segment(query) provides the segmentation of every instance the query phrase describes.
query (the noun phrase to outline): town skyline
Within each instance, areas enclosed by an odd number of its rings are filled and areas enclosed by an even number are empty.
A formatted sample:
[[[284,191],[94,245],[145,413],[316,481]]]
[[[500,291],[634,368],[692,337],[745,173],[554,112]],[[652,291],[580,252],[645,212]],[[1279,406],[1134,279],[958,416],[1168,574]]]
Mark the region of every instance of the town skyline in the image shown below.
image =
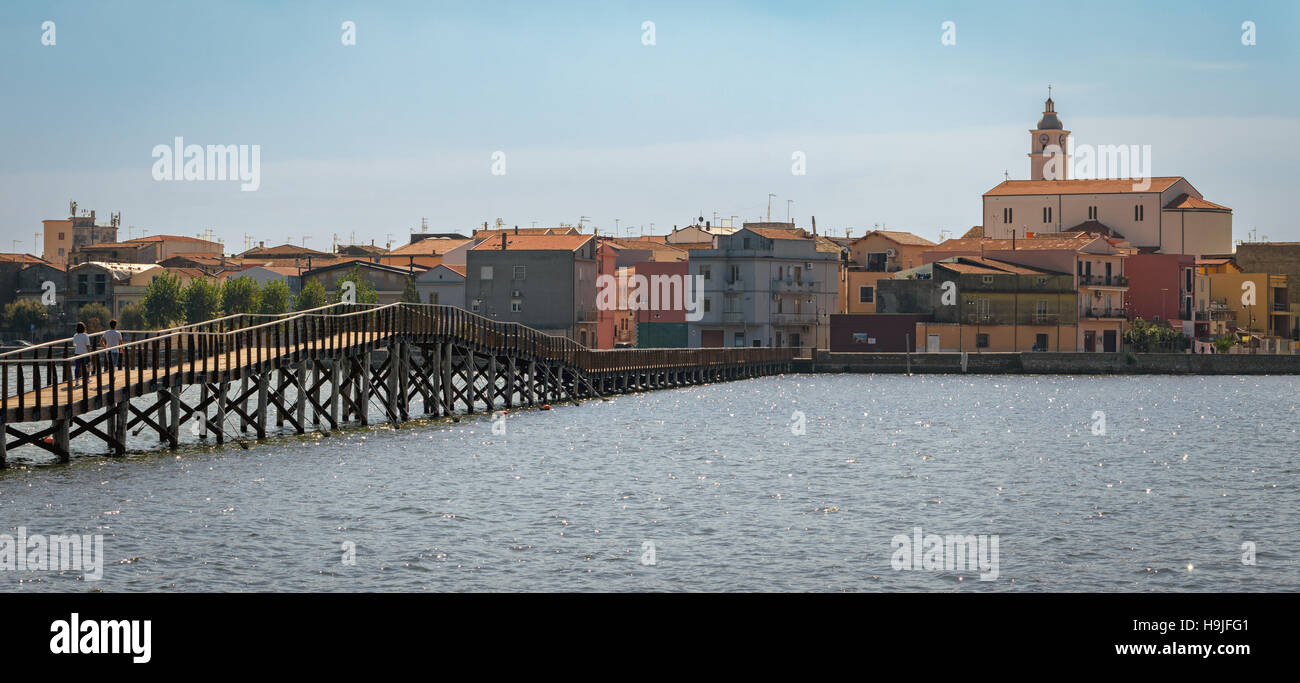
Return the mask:
[[[778,6],[693,8],[685,5],[543,10],[513,6],[506,22],[485,10],[407,5],[356,12],[345,5],[249,9],[237,16],[207,16],[202,8],[170,8],[149,13],[90,7],[7,8],[0,53],[18,68],[0,78],[19,101],[46,102],[70,95],[96,104],[89,107],[28,107],[16,113],[7,137],[0,243],[14,251],[40,253],[33,239],[43,219],[61,217],[70,199],[103,215],[121,211],[123,235],[211,233],[235,253],[252,241],[299,244],[327,252],[333,240],[399,244],[426,219],[429,232],[463,232],[500,218],[509,226],[584,224],[608,235],[664,234],[701,216],[753,221],[770,214],[826,233],[862,235],[877,224],[935,239],[961,234],[980,221],[980,196],[1004,178],[1028,178],[1025,135],[1038,117],[1050,83],[1062,117],[1081,144],[1150,144],[1153,175],[1181,175],[1234,211],[1234,239],[1300,240],[1300,230],[1285,218],[1286,151],[1296,143],[1295,94],[1280,87],[1291,47],[1278,38],[1295,22],[1295,7],[1273,2],[1243,11],[1209,6],[1187,16],[1106,4],[1084,18],[1061,8],[1037,10],[1067,35],[1092,36],[1087,47],[1068,42],[1041,56],[1017,37],[1033,31],[1026,4],[991,8],[987,15],[945,5],[919,12],[825,4],[812,20]],[[180,137],[201,145],[259,145],[261,186],[249,193],[230,182],[159,182],[150,177],[152,148]],[[1194,87],[1156,87],[1106,51],[1137,37],[1146,40],[1164,82]],[[276,45],[277,59],[264,64],[244,54],[221,60],[181,38],[235,36],[253,47]],[[1241,24],[1248,19],[1259,27],[1256,45],[1244,45]],[[40,28],[47,19],[57,26],[57,42],[42,46]],[[547,38],[547,57],[530,61],[528,45]],[[341,22],[354,22],[356,45],[341,44]],[[1024,68],[991,74],[985,67],[1008,60]],[[915,66],[909,73],[871,67],[901,61]],[[803,154],[805,175],[792,174],[794,154]],[[410,63],[431,65],[419,73],[395,68]],[[744,46],[751,35],[763,37],[762,49]],[[955,45],[940,42],[950,20]],[[653,21],[653,44],[646,43],[645,21]],[[493,176],[501,152],[505,174]]]

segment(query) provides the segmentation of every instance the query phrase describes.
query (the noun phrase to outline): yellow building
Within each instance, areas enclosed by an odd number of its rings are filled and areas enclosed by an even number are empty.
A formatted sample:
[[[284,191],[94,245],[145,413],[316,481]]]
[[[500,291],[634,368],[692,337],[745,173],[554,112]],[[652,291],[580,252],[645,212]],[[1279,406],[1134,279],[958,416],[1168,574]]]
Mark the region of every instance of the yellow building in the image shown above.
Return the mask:
[[[1288,283],[1286,274],[1246,273],[1225,267],[1218,272],[1201,273],[1201,278],[1208,284],[1208,290],[1203,298],[1212,319],[1216,311],[1221,312],[1221,318],[1228,328],[1233,328],[1242,333],[1267,337],[1291,338],[1294,328],[1293,315],[1288,299]],[[1198,283],[1198,299],[1201,296]]]

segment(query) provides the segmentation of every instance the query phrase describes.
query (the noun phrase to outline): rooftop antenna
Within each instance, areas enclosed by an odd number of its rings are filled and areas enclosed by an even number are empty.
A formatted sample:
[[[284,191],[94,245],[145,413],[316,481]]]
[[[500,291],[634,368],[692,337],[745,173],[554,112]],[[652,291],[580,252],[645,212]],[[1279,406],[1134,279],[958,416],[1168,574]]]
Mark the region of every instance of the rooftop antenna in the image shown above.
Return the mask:
[[[69,201],[69,214],[72,218],[76,216],[77,206],[78,206],[76,201]]]
[[[305,248],[306,241],[310,239],[310,235],[303,235],[302,238],[302,246]]]
[[[120,226],[121,212],[111,213],[110,220],[110,227],[116,228]]]
[[[770,222],[770,217],[771,199],[777,197],[777,194],[768,193],[767,212],[767,219],[766,217],[767,222]]]
[[[1009,181],[1009,171],[1004,169],[1004,181]]]
[[[790,208],[794,200],[788,198],[787,203],[787,222],[791,222],[790,219]]]
[[[386,237],[386,249],[391,250],[392,246],[392,234],[387,232]]]

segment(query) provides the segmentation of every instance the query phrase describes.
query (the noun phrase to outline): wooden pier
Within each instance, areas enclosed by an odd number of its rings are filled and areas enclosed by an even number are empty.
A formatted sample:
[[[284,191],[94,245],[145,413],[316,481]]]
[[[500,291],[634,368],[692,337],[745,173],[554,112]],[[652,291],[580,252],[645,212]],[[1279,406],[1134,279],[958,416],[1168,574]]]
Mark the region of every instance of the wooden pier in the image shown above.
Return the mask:
[[[277,429],[289,424],[297,434],[369,423],[372,404],[394,425],[410,419],[411,399],[420,397],[425,417],[562,402],[640,390],[675,387],[788,372],[793,365],[794,348],[635,349],[596,350],[513,323],[496,322],[456,307],[398,303],[384,306],[339,304],[282,316],[237,315],[160,331],[126,332],[121,346],[72,356],[70,338],[0,354],[0,467],[5,466],[9,449],[25,445],[45,449],[63,463],[70,459],[70,440],[89,434],[103,441],[110,455],[125,455],[128,431],[152,430],[169,449],[179,446],[182,424],[221,444],[228,439],[265,438],[272,418]],[[50,423],[23,430],[24,423]]]

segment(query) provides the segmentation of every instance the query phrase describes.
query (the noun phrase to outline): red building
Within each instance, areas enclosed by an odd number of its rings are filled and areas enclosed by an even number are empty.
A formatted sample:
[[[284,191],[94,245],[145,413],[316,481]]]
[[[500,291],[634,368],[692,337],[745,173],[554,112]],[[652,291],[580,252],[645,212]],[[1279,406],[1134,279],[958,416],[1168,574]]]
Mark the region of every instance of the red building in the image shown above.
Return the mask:
[[[1147,321],[1191,321],[1194,309],[1194,289],[1195,255],[1159,254],[1131,254],[1126,260],[1125,271],[1129,279],[1129,285],[1126,312],[1130,318],[1141,318]]]

